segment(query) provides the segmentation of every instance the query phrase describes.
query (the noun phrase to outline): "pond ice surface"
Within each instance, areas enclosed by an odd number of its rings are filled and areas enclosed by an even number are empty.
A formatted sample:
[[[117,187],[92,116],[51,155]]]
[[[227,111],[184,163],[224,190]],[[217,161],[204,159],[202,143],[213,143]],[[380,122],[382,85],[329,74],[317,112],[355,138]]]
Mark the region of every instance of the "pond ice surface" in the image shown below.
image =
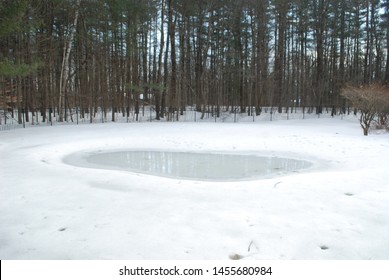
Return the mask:
[[[261,156],[250,154],[197,153],[193,152],[153,151],[104,151],[102,152],[95,152],[73,155],[65,159],[66,163],[78,166],[105,169],[123,170],[173,178],[218,181],[243,180],[264,177],[272,177],[308,168],[312,166],[311,162],[289,158],[269,156]]]

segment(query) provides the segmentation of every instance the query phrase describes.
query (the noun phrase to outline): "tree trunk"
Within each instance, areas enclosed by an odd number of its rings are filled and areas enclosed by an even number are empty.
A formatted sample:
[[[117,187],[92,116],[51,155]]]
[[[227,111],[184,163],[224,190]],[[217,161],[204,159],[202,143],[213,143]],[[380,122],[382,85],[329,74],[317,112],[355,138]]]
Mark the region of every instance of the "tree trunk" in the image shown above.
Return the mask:
[[[73,38],[76,32],[77,25],[79,14],[80,4],[80,0],[77,0],[74,20],[73,24],[70,28],[69,33],[67,37],[67,41],[64,42],[63,55],[61,70],[59,85],[59,100],[58,104],[59,114],[59,121],[62,122],[64,121],[64,111],[66,110],[65,99],[66,84],[68,80],[70,70],[69,67],[69,60],[73,42]]]

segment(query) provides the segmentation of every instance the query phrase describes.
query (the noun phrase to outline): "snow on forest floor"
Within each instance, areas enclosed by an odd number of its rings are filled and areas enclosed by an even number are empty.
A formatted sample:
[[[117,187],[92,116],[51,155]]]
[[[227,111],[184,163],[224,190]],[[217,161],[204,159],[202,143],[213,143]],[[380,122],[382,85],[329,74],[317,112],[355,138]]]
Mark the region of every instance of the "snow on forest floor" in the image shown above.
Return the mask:
[[[227,259],[233,257],[254,259],[389,259],[389,134],[376,134],[364,137],[357,120],[320,119],[243,123],[118,123],[45,127],[38,127],[0,132],[0,259],[193,259]],[[175,179],[121,171],[75,167],[64,163],[62,158],[76,151],[126,149],[205,152],[264,153],[311,160],[316,163],[316,168],[273,178],[223,182]]]

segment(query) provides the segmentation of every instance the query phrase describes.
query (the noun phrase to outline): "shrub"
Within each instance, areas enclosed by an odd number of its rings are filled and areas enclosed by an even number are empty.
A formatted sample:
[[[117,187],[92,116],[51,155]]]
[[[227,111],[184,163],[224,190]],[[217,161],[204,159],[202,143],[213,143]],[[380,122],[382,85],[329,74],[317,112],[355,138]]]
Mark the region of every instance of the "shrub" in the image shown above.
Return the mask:
[[[387,125],[387,118],[389,110],[389,88],[385,86],[377,84],[371,84],[373,85],[362,86],[358,87],[348,86],[342,89],[341,95],[350,101],[355,108],[359,110],[361,114],[359,120],[365,136],[367,136],[372,122],[376,119],[380,125]]]

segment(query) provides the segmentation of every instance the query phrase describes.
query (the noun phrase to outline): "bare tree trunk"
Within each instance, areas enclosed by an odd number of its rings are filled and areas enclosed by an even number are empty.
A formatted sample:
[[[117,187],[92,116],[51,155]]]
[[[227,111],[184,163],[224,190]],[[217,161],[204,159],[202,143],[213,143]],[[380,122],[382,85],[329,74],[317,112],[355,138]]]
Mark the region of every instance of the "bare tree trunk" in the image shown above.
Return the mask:
[[[65,93],[67,80],[69,76],[69,61],[74,35],[76,32],[77,24],[79,15],[80,5],[80,0],[77,0],[77,4],[75,14],[73,25],[70,29],[67,42],[64,43],[63,54],[59,86],[60,87],[58,108],[59,116],[59,121],[62,122],[64,121],[64,108],[66,111],[65,104]]]
[[[163,49],[165,44],[164,37],[164,15],[165,7],[164,9],[165,2],[166,1],[162,0],[161,7],[161,28],[160,33],[161,31],[160,38],[160,42],[158,60],[158,66],[157,83],[160,88],[156,90],[155,101],[156,119],[160,121],[161,113],[161,98],[162,92],[163,90],[161,86],[162,84],[162,67]]]
[[[173,20],[173,9],[172,5],[171,0],[168,0],[168,31],[170,39],[171,49],[170,60],[171,58],[171,75],[169,91],[170,96],[169,101],[169,110],[168,115],[169,113],[168,119],[173,119],[174,112],[177,110],[176,94],[177,78],[176,79],[177,73],[176,50],[175,38],[175,34],[176,16]]]

